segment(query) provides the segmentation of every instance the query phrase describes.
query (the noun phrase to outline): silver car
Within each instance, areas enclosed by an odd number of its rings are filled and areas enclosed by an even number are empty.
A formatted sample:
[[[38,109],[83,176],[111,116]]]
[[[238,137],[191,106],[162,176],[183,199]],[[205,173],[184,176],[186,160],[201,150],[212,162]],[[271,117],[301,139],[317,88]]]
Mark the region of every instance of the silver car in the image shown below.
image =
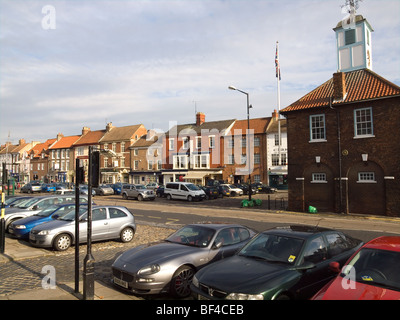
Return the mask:
[[[130,242],[133,238],[136,231],[136,226],[133,214],[127,208],[120,206],[92,206],[92,241],[115,239],[119,238],[123,242]],[[29,238],[31,245],[38,247],[52,247],[56,250],[61,251],[67,250],[71,245],[75,243],[75,212],[71,212],[52,221],[41,224],[35,227],[30,231]],[[87,242],[87,210],[79,216],[79,243]]]
[[[105,184],[102,184],[97,187],[94,187],[93,190],[95,191],[96,195],[101,195],[103,196],[108,195],[112,195],[114,194],[114,190],[109,186]]]
[[[255,232],[249,228],[239,225],[215,224],[191,224],[180,229],[163,241],[139,246],[125,252],[116,259],[112,266],[113,283],[118,287],[137,294],[155,294],[167,292],[178,298],[187,297],[190,293],[190,285],[195,272],[209,263],[231,256],[242,247],[251,239]]]
[[[13,222],[19,219],[31,216],[52,205],[57,204],[75,203],[75,195],[59,195],[57,196],[53,195],[51,196],[45,196],[33,197],[29,198],[25,201],[20,203],[12,208],[6,208],[5,213],[5,225],[7,231],[9,226]],[[86,196],[80,196],[80,203],[86,203],[87,205],[88,200]]]
[[[135,198],[140,201],[145,200],[154,200],[156,196],[154,191],[146,188],[144,185],[138,184],[127,184],[122,186],[122,191],[121,191],[123,199]]]

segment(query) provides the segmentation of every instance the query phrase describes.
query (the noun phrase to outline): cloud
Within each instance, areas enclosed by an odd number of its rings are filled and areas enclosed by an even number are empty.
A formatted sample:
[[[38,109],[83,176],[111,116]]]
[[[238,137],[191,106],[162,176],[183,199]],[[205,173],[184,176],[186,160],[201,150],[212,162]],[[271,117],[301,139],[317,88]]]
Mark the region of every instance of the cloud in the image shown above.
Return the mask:
[[[0,81],[0,142],[4,143],[10,130],[12,139],[45,140],[61,132],[67,135],[79,134],[84,125],[96,130],[104,128],[107,120],[118,126],[142,123],[148,128],[159,128],[167,130],[169,121],[181,123],[194,122],[194,110],[205,112],[207,121],[234,118],[246,118],[245,97],[226,88],[233,85],[250,93],[252,117],[270,116],[273,109],[277,109],[277,94],[274,61],[276,41],[279,40],[282,77],[281,88],[281,107],[285,107],[330,78],[336,70],[335,34],[332,29],[343,17],[340,7],[343,1],[333,0],[320,1],[314,0],[190,0],[146,0],[97,1],[80,0],[51,2],[56,11],[56,30],[44,30],[41,25],[43,17],[42,9],[49,1],[12,0],[0,2],[0,67],[2,71]],[[373,37],[374,71],[400,85],[399,71],[400,61],[399,2],[391,0],[369,0],[361,3],[359,12],[367,18],[375,30]]]

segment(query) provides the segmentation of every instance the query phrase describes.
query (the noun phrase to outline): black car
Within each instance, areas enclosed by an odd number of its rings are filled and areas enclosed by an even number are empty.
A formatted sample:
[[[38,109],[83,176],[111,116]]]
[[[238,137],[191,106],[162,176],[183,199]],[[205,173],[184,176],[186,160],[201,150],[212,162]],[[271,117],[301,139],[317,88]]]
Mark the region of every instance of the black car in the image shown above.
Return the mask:
[[[362,241],[350,237],[339,231],[317,227],[307,226],[291,226],[289,227],[279,227],[260,233],[249,242],[245,247],[232,257],[219,261],[204,268],[195,274],[191,287],[192,294],[196,299],[271,300],[308,299],[332,279],[335,275],[329,268],[329,262],[336,261],[343,265],[352,254],[362,246]]]
[[[230,189],[225,185],[219,185],[217,186],[219,193],[219,197],[230,196]]]
[[[243,194],[247,195],[248,193],[249,195],[249,189],[250,189],[248,184],[241,184],[237,183],[232,185],[234,185],[234,186],[243,190]],[[252,186],[251,188],[252,194],[256,194],[258,191],[258,189],[256,187]]]
[[[250,185],[254,188],[260,193],[273,193],[277,192],[277,189],[261,183],[254,183]]]
[[[217,186],[197,186],[200,188],[204,191],[206,195],[206,199],[217,199],[219,196],[219,191]]]

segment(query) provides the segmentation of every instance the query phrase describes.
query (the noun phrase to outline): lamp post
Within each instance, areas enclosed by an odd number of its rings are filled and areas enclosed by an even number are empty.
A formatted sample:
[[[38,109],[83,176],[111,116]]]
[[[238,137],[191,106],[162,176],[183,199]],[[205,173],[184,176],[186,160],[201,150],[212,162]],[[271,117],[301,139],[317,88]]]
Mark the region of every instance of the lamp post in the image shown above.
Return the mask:
[[[251,175],[250,162],[251,158],[250,151],[250,128],[249,113],[249,109],[253,107],[249,104],[249,94],[246,92],[236,88],[237,87],[231,86],[229,86],[228,89],[238,91],[246,95],[247,99],[247,122],[248,126],[247,135],[247,159],[248,167],[249,173],[248,171],[249,189],[249,201],[251,201],[252,190],[251,185]]]

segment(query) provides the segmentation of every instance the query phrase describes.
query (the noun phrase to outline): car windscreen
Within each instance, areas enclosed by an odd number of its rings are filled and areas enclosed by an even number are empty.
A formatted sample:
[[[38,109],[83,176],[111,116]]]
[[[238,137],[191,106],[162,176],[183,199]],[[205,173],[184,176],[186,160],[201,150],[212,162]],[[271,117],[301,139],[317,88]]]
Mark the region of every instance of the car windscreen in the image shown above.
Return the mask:
[[[139,190],[142,189],[142,190],[147,188],[143,185],[135,185],[135,188]]]
[[[186,184],[186,187],[190,190],[195,191],[200,190],[196,185],[192,184]]]
[[[75,209],[68,211],[67,213],[57,218],[57,220],[70,221],[74,221],[75,219]],[[85,214],[87,211],[87,206],[80,206],[79,210],[79,214],[78,214],[81,219],[84,213]]]
[[[200,226],[185,226],[179,230],[168,237],[166,241],[180,244],[192,246],[197,247],[207,247],[215,234],[215,230],[206,227]]]
[[[22,209],[26,209],[28,208],[37,202],[40,201],[40,198],[29,198],[29,199],[21,203],[16,206],[14,206]]]
[[[367,248],[362,248],[342,270],[341,276],[351,280],[392,290],[400,291],[400,274],[399,270],[400,262],[400,252]]]
[[[290,264],[294,264],[299,254],[304,243],[303,239],[273,234],[262,233],[257,236],[240,251],[238,255],[270,262],[276,262]]]

